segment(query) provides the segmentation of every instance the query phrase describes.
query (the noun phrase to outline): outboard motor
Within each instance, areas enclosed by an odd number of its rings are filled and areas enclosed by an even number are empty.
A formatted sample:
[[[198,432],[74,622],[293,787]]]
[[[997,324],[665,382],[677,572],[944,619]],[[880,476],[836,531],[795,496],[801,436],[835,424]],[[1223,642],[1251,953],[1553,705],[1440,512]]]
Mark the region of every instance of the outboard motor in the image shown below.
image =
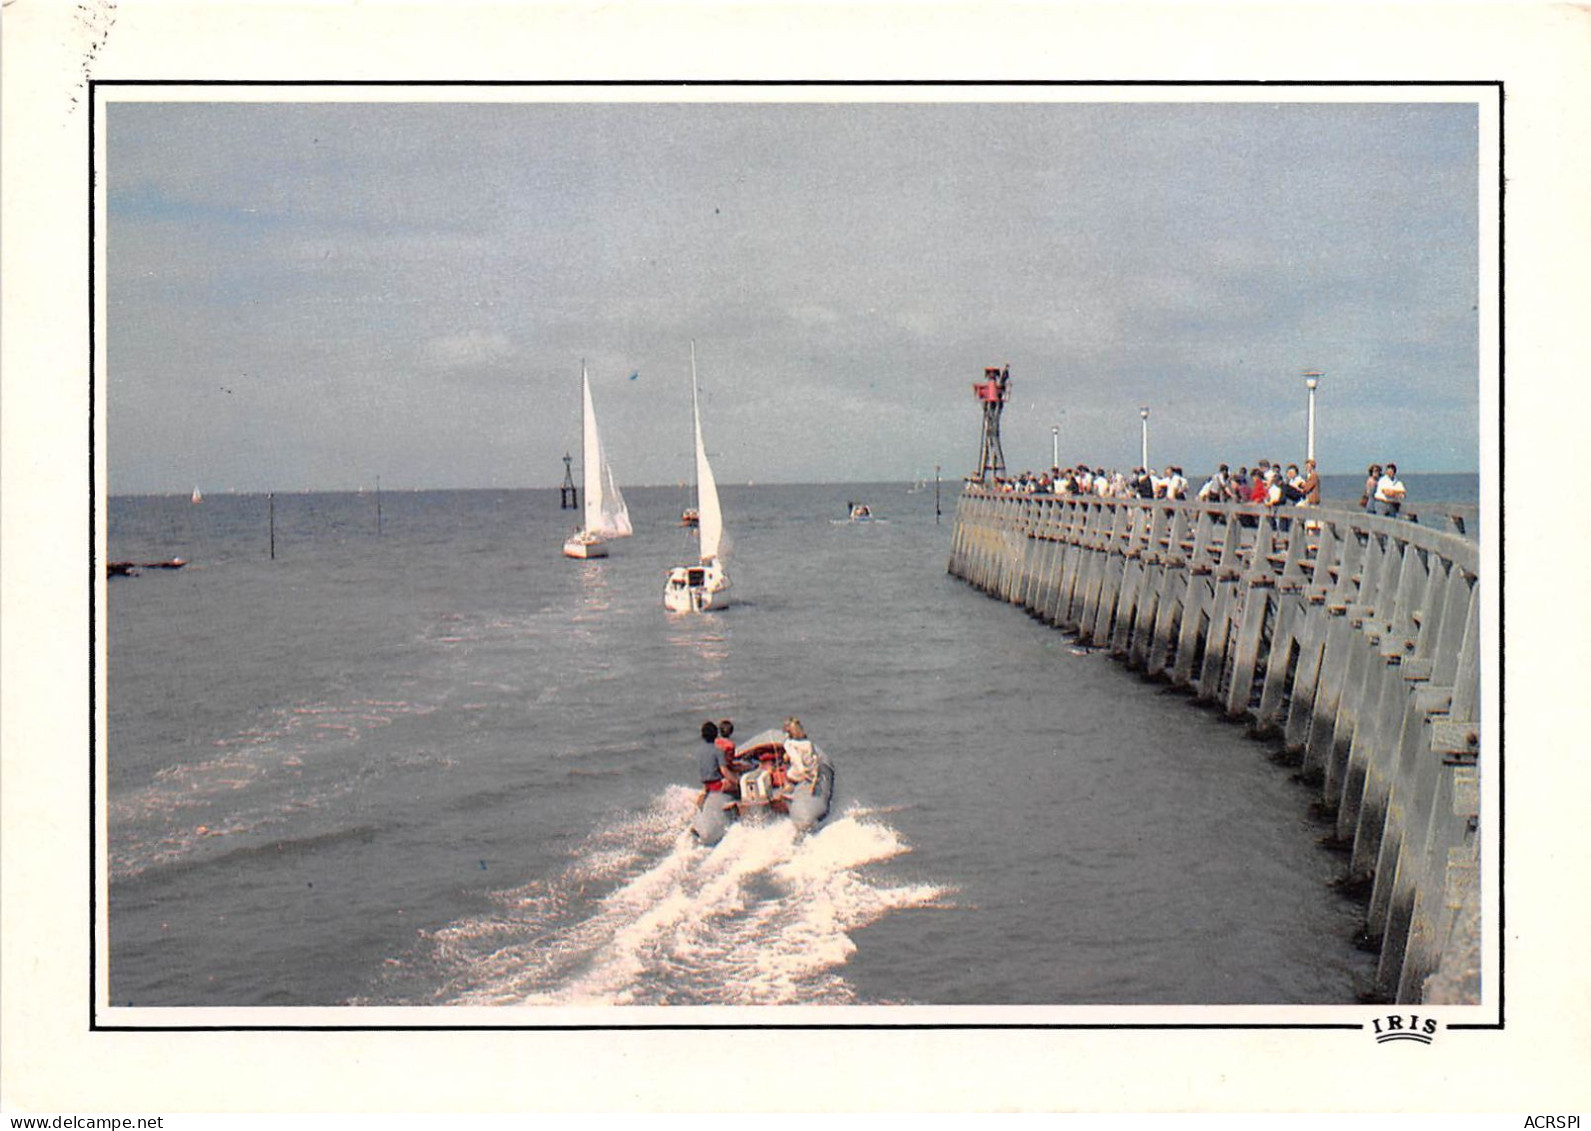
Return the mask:
[[[761,803],[769,802],[771,794],[771,770],[766,767],[744,773],[740,779],[741,800]]]

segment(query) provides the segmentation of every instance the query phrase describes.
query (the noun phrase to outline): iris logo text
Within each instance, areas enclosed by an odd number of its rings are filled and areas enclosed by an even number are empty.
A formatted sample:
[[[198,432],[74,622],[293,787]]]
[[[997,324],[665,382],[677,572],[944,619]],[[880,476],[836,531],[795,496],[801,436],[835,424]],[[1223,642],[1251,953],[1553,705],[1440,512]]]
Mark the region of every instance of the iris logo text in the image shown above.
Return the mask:
[[[1430,1045],[1439,1026],[1435,1019],[1421,1017],[1415,1014],[1401,1015],[1395,1014],[1373,1020],[1372,1025],[1377,1043],[1386,1043],[1398,1041],[1411,1041]]]

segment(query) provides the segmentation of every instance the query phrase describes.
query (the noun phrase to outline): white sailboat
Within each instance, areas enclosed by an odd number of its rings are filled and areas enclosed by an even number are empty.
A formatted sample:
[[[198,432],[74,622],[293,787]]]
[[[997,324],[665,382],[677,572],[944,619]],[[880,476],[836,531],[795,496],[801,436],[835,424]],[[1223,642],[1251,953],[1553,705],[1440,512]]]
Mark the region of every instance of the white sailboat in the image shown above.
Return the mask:
[[[191,497],[191,502],[195,504],[202,502],[202,495],[198,486],[194,487]]]
[[[722,595],[729,587],[729,579],[723,560],[725,541],[722,514],[715,479],[707,457],[701,429],[694,346],[691,342],[692,391],[697,489],[697,527],[699,543],[699,559],[697,564],[673,567],[669,571],[664,592],[664,606],[671,612],[700,612],[723,603]]]
[[[582,361],[582,413],[583,423],[582,468],[584,495],[583,526],[566,540],[563,547],[564,554],[575,559],[591,559],[608,556],[606,541],[631,535],[633,530],[624,500],[605,457],[600,439],[586,367]]]

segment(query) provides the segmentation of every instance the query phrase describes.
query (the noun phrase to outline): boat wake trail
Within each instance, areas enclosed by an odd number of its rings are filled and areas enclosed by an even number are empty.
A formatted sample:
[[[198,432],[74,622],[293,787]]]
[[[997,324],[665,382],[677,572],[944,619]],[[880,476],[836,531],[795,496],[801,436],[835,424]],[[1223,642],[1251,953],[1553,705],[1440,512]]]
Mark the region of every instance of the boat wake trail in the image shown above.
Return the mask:
[[[300,704],[270,711],[252,728],[215,741],[202,757],[179,761],[154,773],[148,782],[108,798],[110,879],[123,882],[166,867],[211,863],[228,854],[272,845],[323,841],[349,831],[362,835],[369,830],[347,823],[347,800],[386,774],[424,771],[449,764],[446,756],[422,750],[369,749],[371,736],[399,722],[432,714],[436,707],[403,701],[362,699],[353,702]]]
[[[910,851],[891,828],[856,810],[833,817],[816,832],[800,835],[789,821],[737,824],[714,849],[699,847],[684,830],[695,794],[675,786],[643,815],[597,831],[562,876],[496,895],[502,912],[450,925],[428,937],[441,983],[429,1002],[462,1005],[699,1005],[856,1004],[855,995],[842,973],[855,948],[851,933],[898,910],[939,904],[952,890],[932,883],[891,886],[880,881],[876,866]]]

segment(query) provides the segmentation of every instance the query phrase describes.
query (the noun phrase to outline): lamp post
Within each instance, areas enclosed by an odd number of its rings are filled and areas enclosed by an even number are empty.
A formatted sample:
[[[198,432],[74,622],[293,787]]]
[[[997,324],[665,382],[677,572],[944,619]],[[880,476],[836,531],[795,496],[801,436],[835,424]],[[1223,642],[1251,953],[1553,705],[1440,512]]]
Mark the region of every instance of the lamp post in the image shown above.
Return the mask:
[[[1060,429],[1058,425],[1053,425],[1051,430],[1052,432],[1052,461],[1051,468],[1059,468],[1059,457],[1058,438]]]
[[[1142,424],[1142,430],[1141,439],[1142,447],[1141,454],[1142,466],[1146,471],[1149,467],[1148,444],[1148,428],[1149,408],[1145,406],[1140,409]]]
[[[1306,371],[1304,375],[1308,392],[1306,455],[1307,460],[1315,460],[1315,395],[1319,380],[1324,374],[1319,371]]]

